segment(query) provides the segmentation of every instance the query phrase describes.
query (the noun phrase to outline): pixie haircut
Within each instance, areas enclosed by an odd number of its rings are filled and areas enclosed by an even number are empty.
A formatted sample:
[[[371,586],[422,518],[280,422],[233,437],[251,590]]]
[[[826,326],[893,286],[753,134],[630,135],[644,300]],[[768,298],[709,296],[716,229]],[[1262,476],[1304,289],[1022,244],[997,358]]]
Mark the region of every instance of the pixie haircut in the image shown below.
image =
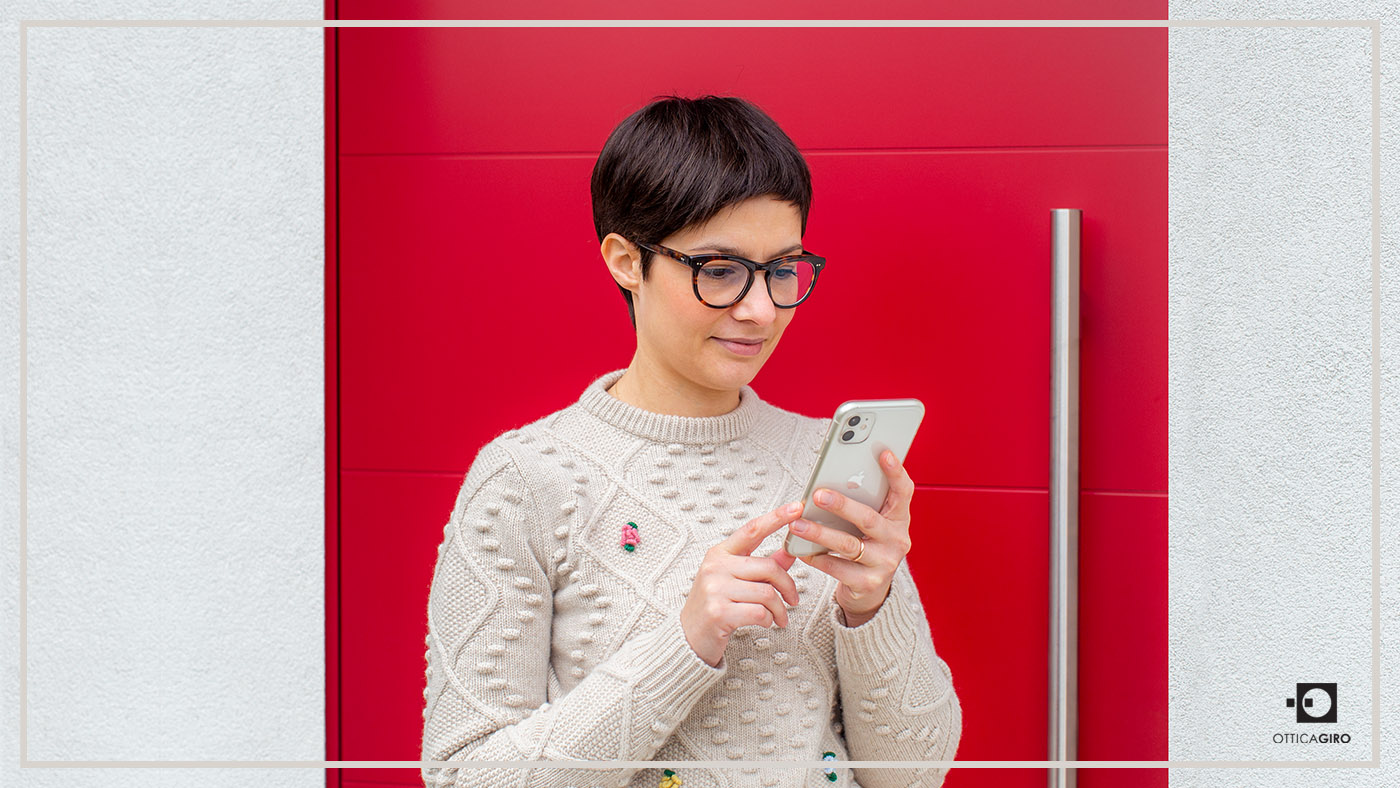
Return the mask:
[[[812,192],[809,167],[794,143],[772,118],[750,102],[738,97],[707,95],[692,99],[661,95],[623,120],[609,135],[593,168],[590,182],[594,224],[599,242],[609,233],[617,233],[632,242],[655,243],[687,227],[707,221],[726,207],[753,197],[771,196],[798,207],[804,236]],[[636,326],[632,293],[619,284],[634,330]],[[645,280],[653,255],[641,249],[641,274]]]

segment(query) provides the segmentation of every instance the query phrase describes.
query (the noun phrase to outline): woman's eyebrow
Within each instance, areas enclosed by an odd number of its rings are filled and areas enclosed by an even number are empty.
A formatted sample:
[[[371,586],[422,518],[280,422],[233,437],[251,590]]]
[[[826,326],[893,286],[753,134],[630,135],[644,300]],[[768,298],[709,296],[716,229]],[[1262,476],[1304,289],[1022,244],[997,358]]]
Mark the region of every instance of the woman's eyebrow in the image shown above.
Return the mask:
[[[698,247],[697,251],[713,251],[722,254],[744,257],[745,255],[739,250],[720,244],[708,244]],[[779,253],[775,256],[780,257],[802,251],[804,245],[799,243]]]

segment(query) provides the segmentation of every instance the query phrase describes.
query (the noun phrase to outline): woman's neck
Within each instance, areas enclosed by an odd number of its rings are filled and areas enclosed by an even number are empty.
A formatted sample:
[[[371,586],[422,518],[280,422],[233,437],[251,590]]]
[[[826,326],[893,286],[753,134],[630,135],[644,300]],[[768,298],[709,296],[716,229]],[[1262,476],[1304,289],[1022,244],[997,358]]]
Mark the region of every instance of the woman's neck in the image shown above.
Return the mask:
[[[653,413],[692,417],[709,417],[727,414],[739,406],[740,394],[736,391],[705,389],[695,386],[692,382],[674,374],[647,373],[649,366],[635,357],[623,374],[606,392],[626,403]]]

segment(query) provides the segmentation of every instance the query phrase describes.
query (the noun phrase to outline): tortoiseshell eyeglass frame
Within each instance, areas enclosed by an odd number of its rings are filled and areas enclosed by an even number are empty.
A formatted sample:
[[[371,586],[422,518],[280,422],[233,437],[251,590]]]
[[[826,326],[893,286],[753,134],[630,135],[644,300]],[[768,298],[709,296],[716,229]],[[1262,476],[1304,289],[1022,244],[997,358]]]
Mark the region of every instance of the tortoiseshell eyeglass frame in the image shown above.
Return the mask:
[[[765,275],[765,284],[776,308],[793,308],[803,303],[814,292],[820,274],[826,263],[826,258],[803,251],[801,254],[784,256],[764,263],[759,263],[737,256],[722,254],[710,254],[688,255],[658,244],[634,242],[637,246],[657,254],[665,255],[691,267],[693,292],[701,303],[711,308],[724,309],[742,301],[749,291],[756,277],[755,271],[767,272],[784,264],[797,260],[810,262],[814,269],[813,279],[806,293],[795,304],[778,304],[771,290],[771,278]],[[704,264],[716,260],[726,260],[742,264],[748,271],[748,279],[736,298],[728,304],[718,305],[707,302],[700,294],[698,282],[699,272]]]

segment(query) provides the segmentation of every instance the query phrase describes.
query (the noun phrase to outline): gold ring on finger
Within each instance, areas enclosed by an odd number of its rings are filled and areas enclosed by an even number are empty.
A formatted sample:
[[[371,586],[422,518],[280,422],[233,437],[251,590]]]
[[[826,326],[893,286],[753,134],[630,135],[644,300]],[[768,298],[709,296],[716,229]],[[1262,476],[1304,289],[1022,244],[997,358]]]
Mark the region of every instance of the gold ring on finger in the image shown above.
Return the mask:
[[[856,555],[849,560],[855,562],[859,562],[864,553],[865,545],[865,540],[862,538],[860,541],[860,549]]]

